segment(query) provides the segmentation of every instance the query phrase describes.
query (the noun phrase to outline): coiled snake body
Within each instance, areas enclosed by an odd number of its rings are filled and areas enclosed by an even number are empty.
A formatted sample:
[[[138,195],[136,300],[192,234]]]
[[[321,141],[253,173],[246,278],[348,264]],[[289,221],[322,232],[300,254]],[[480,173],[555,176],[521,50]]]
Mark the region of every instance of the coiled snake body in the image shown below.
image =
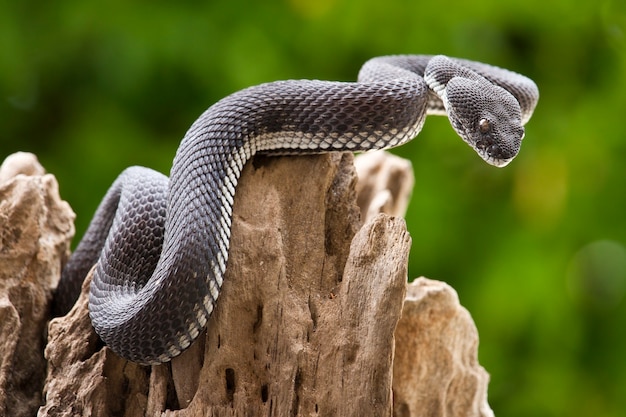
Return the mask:
[[[336,151],[363,151],[393,147],[409,141],[419,133],[427,114],[447,114],[455,131],[488,163],[503,167],[517,154],[524,134],[523,126],[531,116],[538,99],[538,89],[530,79],[512,72],[484,64],[441,56],[390,56],[371,59],[363,66],[356,83],[317,81],[282,81],[259,85],[232,94],[211,107],[194,122],[182,141],[174,159],[170,178],[146,168],[132,167],[122,173],[107,192],[83,238],[64,269],[56,296],[57,313],[67,311],[76,298],[82,281],[93,264],[97,264],[90,290],[89,306],[92,323],[103,341],[118,354],[130,360],[145,364],[168,361],[189,346],[204,327],[217,302],[228,258],[232,208],[237,181],[245,163],[257,152],[269,154],[297,154]]]

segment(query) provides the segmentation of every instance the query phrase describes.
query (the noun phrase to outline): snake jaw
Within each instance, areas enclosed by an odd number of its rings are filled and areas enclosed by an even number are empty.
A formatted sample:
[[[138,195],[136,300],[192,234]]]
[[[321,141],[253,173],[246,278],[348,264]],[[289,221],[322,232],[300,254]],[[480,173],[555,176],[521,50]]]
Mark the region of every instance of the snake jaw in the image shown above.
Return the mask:
[[[483,152],[485,153],[478,152],[481,157],[489,164],[493,166],[501,168],[509,164],[513,160],[514,156],[507,158],[502,157],[497,155],[501,154],[501,151],[497,145],[491,145]]]
[[[523,134],[518,136],[504,135],[499,135],[493,132],[475,134],[473,138],[470,140],[470,144],[482,159],[491,165],[498,167],[503,167],[509,164],[515,157],[519,151],[521,144],[521,138]]]
[[[482,158],[491,165],[498,167],[503,167],[512,161],[519,151],[524,133],[523,127],[516,128],[512,128],[508,126],[501,127],[485,118],[481,118],[476,129],[471,130],[471,135],[470,144]]]

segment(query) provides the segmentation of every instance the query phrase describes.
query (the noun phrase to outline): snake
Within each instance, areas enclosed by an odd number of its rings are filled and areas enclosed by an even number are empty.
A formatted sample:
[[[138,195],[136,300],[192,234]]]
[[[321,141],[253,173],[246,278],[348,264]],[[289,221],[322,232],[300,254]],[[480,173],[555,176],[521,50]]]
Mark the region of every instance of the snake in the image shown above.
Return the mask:
[[[65,314],[75,302],[87,273],[95,266],[89,290],[89,314],[94,329],[106,346],[127,360],[146,365],[167,362],[182,352],[199,336],[216,307],[228,261],[233,204],[238,181],[245,164],[256,154],[275,155],[296,155],[332,152],[361,152],[395,147],[412,140],[421,130],[427,115],[446,115],[454,131],[489,165],[504,167],[518,154],[525,131],[524,126],[533,113],[539,97],[538,87],[529,77],[496,66],[442,55],[392,55],[372,58],[361,67],[356,82],[305,80],[274,81],[246,88],[223,98],[208,108],[191,126],[184,136],[175,155],[169,177],[148,168],[135,166],[125,169],[107,191],[80,242],[64,267],[55,295],[55,315]]]

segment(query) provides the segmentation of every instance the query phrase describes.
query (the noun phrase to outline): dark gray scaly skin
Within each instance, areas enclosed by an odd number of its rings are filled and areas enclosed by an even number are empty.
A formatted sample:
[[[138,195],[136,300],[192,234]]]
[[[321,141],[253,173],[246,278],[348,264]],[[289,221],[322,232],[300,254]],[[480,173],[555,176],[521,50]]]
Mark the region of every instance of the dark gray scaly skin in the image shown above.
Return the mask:
[[[530,79],[509,71],[484,64],[441,56],[390,56],[371,59],[363,66],[356,83],[317,81],[281,81],[255,86],[232,94],[209,108],[191,127],[183,139],[175,157],[170,178],[146,168],[132,166],[122,173],[107,192],[82,240],[63,271],[56,298],[57,315],[67,312],[77,297],[81,283],[91,266],[97,264],[90,290],[89,308],[93,326],[104,342],[118,354],[134,362],[150,364],[168,361],[188,347],[204,327],[217,302],[228,258],[233,200],[238,179],[245,163],[255,154],[299,154],[338,151],[362,151],[394,147],[409,141],[419,133],[427,114],[447,114],[454,129],[484,160],[493,165],[504,166],[517,154],[524,134],[523,126],[532,114],[538,98],[538,89]]]

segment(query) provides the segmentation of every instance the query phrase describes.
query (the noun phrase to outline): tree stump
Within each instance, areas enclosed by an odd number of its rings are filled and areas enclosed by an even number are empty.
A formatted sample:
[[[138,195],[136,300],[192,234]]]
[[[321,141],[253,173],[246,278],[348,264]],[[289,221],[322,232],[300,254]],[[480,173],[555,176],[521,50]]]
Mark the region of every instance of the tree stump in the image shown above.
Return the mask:
[[[45,354],[47,374],[39,416],[337,416],[491,416],[486,399],[487,374],[476,362],[477,334],[469,313],[460,306],[455,292],[444,284],[420,279],[409,286],[409,297],[405,300],[410,240],[403,219],[376,212],[388,210],[399,216],[408,201],[412,183],[410,164],[382,152],[360,160],[358,185],[351,153],[282,158],[257,157],[244,168],[235,200],[230,257],[220,299],[204,333],[188,350],[167,364],[145,367],[124,361],[102,344],[89,323],[87,308],[88,279],[76,304],[67,316],[51,320]],[[6,388],[0,392],[0,404],[12,404],[16,394]],[[0,362],[0,383],[7,378],[6,366]],[[57,256],[58,265],[66,259],[67,245]],[[60,267],[47,279],[56,284]],[[0,349],[10,349],[12,345],[1,340]],[[49,311],[47,297],[40,308]]]

